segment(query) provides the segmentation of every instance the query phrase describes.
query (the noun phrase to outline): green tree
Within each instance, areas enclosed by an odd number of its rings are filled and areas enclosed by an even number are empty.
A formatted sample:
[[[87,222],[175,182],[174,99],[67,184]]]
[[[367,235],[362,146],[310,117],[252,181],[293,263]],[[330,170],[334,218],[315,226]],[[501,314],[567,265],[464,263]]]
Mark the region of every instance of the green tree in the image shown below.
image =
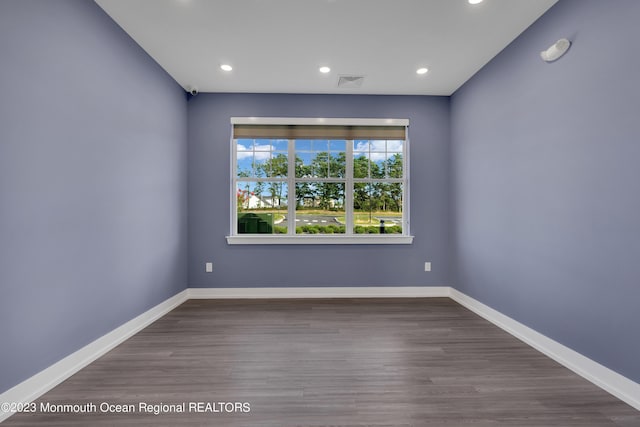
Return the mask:
[[[312,207],[315,207],[316,193],[316,187],[308,182],[300,182],[296,184],[296,200],[297,206],[301,208],[305,206],[304,200],[311,200]]]
[[[256,182],[255,186],[254,187],[254,195],[260,199],[262,198],[262,194],[264,191],[265,183],[260,181],[261,182]]]
[[[259,165],[259,169],[262,176],[273,177],[286,177],[288,173],[288,162],[286,154],[277,154]],[[282,206],[282,201],[284,194],[285,183],[277,181],[269,181],[266,185],[273,204],[278,207]],[[260,195],[264,190],[264,183],[259,183],[262,184],[260,191]]]
[[[370,196],[369,198],[370,188],[369,190],[370,185],[366,183],[354,183],[354,210],[357,211],[365,212],[370,210]]]
[[[343,178],[345,174],[346,164],[346,154],[343,152],[332,153],[326,152],[318,152],[313,159],[310,166],[314,177],[321,178]],[[318,204],[321,209],[328,209],[334,207],[335,200],[342,200],[344,197],[344,185],[339,183],[319,182],[314,184],[315,188],[315,195],[318,200]]]
[[[268,166],[266,173],[268,177],[287,177],[288,173],[288,162],[287,155],[283,154],[278,154],[264,163]]]
[[[385,189],[385,193],[388,198],[390,210],[396,212],[400,212],[402,209],[402,184],[398,183],[387,184],[387,188]],[[403,178],[403,161],[402,154],[397,153],[387,159],[386,166],[389,178]]]
[[[354,178],[370,178],[369,171],[369,166],[370,162],[368,158],[364,156],[359,156],[354,158],[354,164],[353,166],[354,170],[353,175],[354,173]]]
[[[340,183],[329,183],[326,182],[322,183],[317,183],[317,196],[319,203],[319,207],[322,209],[328,209],[333,208],[336,201],[344,200],[344,184]]]
[[[393,183],[389,184],[389,188],[388,193],[390,198],[392,202],[391,209],[395,212],[402,212],[402,199],[403,191],[401,183]]]
[[[398,153],[387,159],[386,166],[388,173],[389,178],[403,178],[403,163],[402,154]]]
[[[346,170],[346,152],[337,152],[339,153],[331,152],[329,159],[329,176],[333,178],[344,178]]]

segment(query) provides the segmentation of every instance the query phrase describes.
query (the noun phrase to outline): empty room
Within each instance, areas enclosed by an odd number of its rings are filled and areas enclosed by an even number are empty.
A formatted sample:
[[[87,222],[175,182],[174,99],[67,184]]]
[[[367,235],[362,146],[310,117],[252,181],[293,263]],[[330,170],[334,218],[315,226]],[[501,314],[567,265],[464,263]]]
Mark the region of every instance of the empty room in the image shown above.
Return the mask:
[[[0,0],[0,423],[4,426],[582,426],[640,426],[640,84],[640,1],[625,0]]]

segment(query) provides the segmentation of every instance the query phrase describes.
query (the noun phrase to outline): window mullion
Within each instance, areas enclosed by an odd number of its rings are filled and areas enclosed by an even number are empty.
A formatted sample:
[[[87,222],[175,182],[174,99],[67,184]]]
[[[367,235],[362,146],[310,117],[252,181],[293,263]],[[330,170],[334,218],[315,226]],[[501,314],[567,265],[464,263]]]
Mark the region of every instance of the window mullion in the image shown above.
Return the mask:
[[[353,235],[353,183],[354,185],[353,176],[353,140],[346,140],[346,154],[345,177],[345,235]]]
[[[295,140],[289,138],[288,143],[288,173],[287,177],[288,193],[288,211],[287,215],[288,221],[288,226],[287,235],[296,235],[296,221],[295,214],[297,199],[295,181],[295,165],[296,161]]]

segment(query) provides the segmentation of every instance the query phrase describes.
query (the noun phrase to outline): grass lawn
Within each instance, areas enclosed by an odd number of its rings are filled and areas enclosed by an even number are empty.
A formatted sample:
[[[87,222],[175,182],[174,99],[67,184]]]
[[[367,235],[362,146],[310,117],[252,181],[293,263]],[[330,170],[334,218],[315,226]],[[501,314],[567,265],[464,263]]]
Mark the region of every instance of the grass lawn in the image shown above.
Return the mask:
[[[397,219],[397,223],[402,221],[402,212],[364,212],[355,212],[354,215],[354,225],[372,226],[378,226],[380,223],[379,217],[390,218]],[[343,214],[336,217],[339,222],[344,223],[346,219],[345,215]]]

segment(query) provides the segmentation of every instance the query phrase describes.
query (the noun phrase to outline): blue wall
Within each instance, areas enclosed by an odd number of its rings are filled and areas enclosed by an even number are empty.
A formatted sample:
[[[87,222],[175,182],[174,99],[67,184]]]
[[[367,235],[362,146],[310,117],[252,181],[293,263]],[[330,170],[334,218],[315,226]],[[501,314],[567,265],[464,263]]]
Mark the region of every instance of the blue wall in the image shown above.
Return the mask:
[[[640,98],[638,41],[640,37],[640,1],[562,0],[452,97],[452,175],[453,245],[457,268],[456,288],[635,381],[640,383],[640,311],[637,306],[640,299]],[[553,64],[542,63],[538,53],[563,36],[574,41],[567,55]]]
[[[303,286],[450,285],[449,235],[449,99],[445,97],[236,94],[201,94],[189,100],[189,286],[194,287],[288,287]],[[224,237],[229,234],[230,160],[230,120],[232,116],[410,118],[411,206],[411,232],[415,237],[413,245],[362,246],[358,245],[294,246],[228,246]],[[214,273],[204,273],[205,261],[214,261]],[[426,260],[432,261],[432,273],[425,273],[423,267]]]
[[[91,0],[1,0],[0,7],[0,389],[1,393],[185,288],[186,284],[186,102],[183,90]]]

